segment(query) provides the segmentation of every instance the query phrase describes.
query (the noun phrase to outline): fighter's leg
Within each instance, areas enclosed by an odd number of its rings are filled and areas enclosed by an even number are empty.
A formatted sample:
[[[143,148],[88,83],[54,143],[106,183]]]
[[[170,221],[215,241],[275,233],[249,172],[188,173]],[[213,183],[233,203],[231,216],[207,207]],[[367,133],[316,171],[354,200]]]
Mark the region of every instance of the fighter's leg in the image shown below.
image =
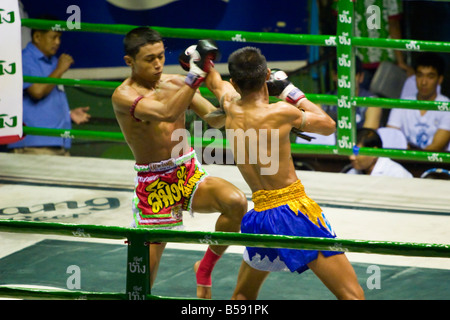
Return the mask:
[[[161,257],[166,246],[166,243],[153,243],[149,245],[149,253],[150,275],[150,288],[152,288],[154,281],[156,277],[160,262],[161,258]]]
[[[257,270],[248,265],[244,260],[242,263],[238,275],[237,284],[231,300],[256,300],[263,283],[269,274],[271,272],[265,271]]]
[[[199,186],[194,195],[192,206],[193,211],[200,213],[206,213],[219,212],[220,215],[215,224],[215,231],[230,232],[239,232],[242,218],[247,210],[247,200],[243,192],[227,181],[223,179],[214,177],[207,177]],[[210,245],[202,260],[196,262],[194,266],[197,279],[197,296],[201,298],[211,299],[211,274],[215,264],[226,250],[227,246]]]
[[[215,224],[215,231],[230,232],[239,232],[242,218],[247,211],[247,200],[244,193],[228,181],[215,177],[206,177],[204,181],[200,183],[194,195],[192,206],[193,211],[200,213],[206,213],[219,212],[220,215]],[[217,246],[211,245],[210,247],[215,254],[220,255],[224,253],[226,249],[226,246]]]
[[[345,254],[334,255],[329,257],[324,257],[322,253],[319,252],[318,258],[310,263],[309,262],[308,266],[337,298],[341,300],[360,300],[364,299],[364,294],[363,290],[359,284],[356,274],[353,268],[345,255]]]

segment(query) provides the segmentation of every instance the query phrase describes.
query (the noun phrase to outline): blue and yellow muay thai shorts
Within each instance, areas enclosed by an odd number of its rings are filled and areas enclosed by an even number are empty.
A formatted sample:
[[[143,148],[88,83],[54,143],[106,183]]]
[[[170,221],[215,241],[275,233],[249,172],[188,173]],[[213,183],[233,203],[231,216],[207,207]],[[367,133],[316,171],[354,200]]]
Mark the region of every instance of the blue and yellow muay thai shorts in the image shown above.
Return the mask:
[[[241,232],[253,234],[268,234],[311,237],[335,238],[336,236],[319,205],[305,194],[304,188],[301,182],[298,180],[289,186],[278,190],[260,190],[252,194],[252,199],[254,203],[254,209],[250,210],[243,218],[241,225]],[[264,248],[246,247],[244,254],[244,260],[253,268],[265,271],[286,271],[302,273],[308,269],[307,264],[318,258],[318,250],[281,249],[277,248]],[[326,257],[343,253],[336,251],[320,251]]]

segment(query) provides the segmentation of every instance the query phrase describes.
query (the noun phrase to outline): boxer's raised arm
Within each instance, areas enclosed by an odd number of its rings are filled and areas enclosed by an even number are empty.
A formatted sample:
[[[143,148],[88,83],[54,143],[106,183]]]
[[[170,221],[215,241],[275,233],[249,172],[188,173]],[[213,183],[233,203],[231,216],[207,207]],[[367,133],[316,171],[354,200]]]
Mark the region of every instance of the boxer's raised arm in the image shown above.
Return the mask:
[[[207,87],[216,97],[219,101],[221,101],[224,95],[228,93],[234,94],[238,94],[237,93],[233,86],[227,81],[222,80],[222,78],[220,74],[213,68],[212,68],[209,73],[206,79],[205,83]]]
[[[112,97],[113,105],[115,110],[122,113],[130,113],[132,117],[139,121],[159,121],[174,122],[187,109],[191,102],[196,90],[187,85],[183,85],[166,103],[162,103],[152,97],[146,97],[140,96],[131,86],[123,85],[116,89]]]
[[[307,99],[304,93],[289,81],[285,72],[277,69],[273,69],[267,83],[269,95],[277,97],[297,107],[300,111],[296,120],[294,121],[293,126],[301,131],[318,133],[324,135],[329,135],[335,132],[336,128],[335,121],[317,105]]]

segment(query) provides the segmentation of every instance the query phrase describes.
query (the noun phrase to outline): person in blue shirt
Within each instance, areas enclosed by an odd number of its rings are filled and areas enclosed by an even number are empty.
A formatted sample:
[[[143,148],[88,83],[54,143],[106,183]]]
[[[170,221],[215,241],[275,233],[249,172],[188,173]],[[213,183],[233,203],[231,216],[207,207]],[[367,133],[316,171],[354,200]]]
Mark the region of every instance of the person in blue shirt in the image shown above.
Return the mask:
[[[63,87],[55,84],[37,83],[23,83],[23,122],[25,126],[34,127],[65,129],[71,129],[72,122],[79,124],[89,121],[90,116],[87,112],[90,107],[82,107],[70,110],[67,98]],[[32,30],[32,41],[22,50],[23,75],[61,78],[74,62],[73,58],[69,55],[64,53],[57,58],[56,54],[61,42],[61,32],[50,30]],[[63,155],[68,156],[72,141],[68,138],[45,136],[26,135],[23,139],[7,146],[11,151],[17,153]]]

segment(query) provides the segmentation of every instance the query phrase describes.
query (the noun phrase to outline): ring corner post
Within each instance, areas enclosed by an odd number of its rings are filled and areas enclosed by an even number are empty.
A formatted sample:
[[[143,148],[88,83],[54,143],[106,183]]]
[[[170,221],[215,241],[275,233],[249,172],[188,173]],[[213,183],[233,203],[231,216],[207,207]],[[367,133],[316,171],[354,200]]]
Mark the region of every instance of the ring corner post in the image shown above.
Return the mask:
[[[150,293],[150,277],[149,254],[149,245],[144,236],[140,235],[133,235],[128,237],[127,260],[126,287],[126,295],[129,300],[145,300]]]
[[[338,39],[336,48],[338,81],[337,86],[337,100],[338,104],[337,111],[337,149],[339,154],[344,155],[351,155],[355,139],[355,107],[353,100],[355,90],[354,83],[354,75],[355,71],[354,64],[354,50],[352,40],[354,25],[354,3],[352,0],[338,1],[337,35]]]

